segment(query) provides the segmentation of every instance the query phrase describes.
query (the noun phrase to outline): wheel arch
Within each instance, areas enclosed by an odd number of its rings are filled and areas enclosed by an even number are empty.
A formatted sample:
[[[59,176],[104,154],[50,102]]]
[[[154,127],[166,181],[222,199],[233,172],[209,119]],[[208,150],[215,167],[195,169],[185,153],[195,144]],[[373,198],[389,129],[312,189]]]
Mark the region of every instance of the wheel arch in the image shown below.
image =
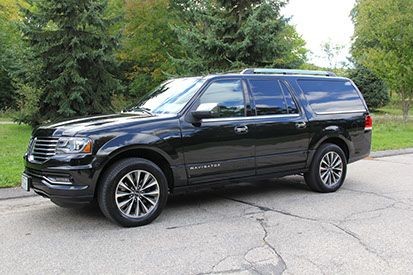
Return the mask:
[[[117,152],[113,153],[110,157],[103,165],[98,176],[96,181],[96,185],[94,193],[94,197],[96,197],[99,186],[99,182],[104,175],[108,168],[120,160],[128,158],[140,158],[148,160],[155,164],[164,172],[167,179],[168,185],[169,190],[172,190],[174,186],[174,179],[173,172],[171,168],[171,164],[163,154],[157,151],[152,148],[138,147],[131,147],[133,148],[124,149]]]
[[[316,146],[314,146],[315,151],[319,149],[323,144],[329,143],[334,144],[341,148],[345,154],[347,162],[348,162],[350,158],[351,148],[351,143],[345,138],[340,136],[340,135],[337,135],[333,136],[326,136],[317,143]]]

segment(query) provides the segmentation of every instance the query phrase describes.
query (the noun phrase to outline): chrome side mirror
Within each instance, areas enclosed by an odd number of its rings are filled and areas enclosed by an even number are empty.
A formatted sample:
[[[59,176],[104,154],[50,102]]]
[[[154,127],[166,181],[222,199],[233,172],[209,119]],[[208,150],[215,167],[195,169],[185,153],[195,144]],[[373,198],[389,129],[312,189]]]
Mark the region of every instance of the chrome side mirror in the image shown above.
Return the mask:
[[[191,112],[192,116],[198,120],[201,120],[207,118],[213,118],[217,117],[219,112],[218,113],[219,108],[218,103],[202,103],[204,104],[200,104],[196,110]]]

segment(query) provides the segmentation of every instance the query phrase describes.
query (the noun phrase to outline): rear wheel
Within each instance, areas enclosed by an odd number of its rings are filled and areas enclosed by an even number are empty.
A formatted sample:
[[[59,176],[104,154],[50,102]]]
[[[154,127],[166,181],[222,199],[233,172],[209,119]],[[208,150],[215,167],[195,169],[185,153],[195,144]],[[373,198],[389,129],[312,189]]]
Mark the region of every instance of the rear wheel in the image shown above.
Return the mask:
[[[342,149],[338,146],[334,144],[327,143],[322,145],[317,151],[313,159],[312,163],[310,167],[310,171],[304,174],[305,180],[308,186],[314,191],[327,193],[328,192],[334,192],[340,188],[344,182],[346,176],[347,166],[346,157]]]
[[[120,161],[112,166],[102,179],[101,185],[98,191],[98,202],[103,214],[111,220],[123,226],[128,227],[140,226],[150,223],[160,214],[166,203],[168,192],[168,187],[166,177],[160,168],[150,161],[138,158],[131,158]]]

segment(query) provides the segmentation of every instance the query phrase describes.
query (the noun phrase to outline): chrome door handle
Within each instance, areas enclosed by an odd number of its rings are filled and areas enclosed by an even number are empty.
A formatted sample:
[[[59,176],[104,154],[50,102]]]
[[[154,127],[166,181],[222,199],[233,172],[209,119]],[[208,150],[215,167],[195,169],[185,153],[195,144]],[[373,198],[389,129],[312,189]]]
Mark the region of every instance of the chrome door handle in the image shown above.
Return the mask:
[[[296,128],[301,129],[303,129],[307,127],[307,123],[303,121],[304,122],[298,122],[294,125],[296,125]]]
[[[240,134],[244,134],[248,133],[248,127],[246,126],[238,126],[234,128],[235,133]]]

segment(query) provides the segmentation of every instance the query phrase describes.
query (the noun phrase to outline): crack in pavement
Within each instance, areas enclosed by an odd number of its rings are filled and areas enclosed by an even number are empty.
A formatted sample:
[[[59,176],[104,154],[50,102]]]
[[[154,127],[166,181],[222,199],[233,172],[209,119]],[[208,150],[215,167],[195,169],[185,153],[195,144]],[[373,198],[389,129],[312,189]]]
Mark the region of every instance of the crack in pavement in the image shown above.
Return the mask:
[[[374,249],[369,246],[355,233],[339,225],[332,223],[328,223],[331,225],[335,227],[346,234],[356,240],[364,249],[377,257],[383,261],[389,266],[390,265],[386,258],[385,258],[381,255]]]
[[[325,275],[328,273],[325,273],[322,267],[318,264],[307,257],[303,255],[291,255],[294,257],[299,259],[303,259],[308,262],[312,265],[316,267],[320,272],[321,274]]]
[[[216,268],[219,264],[220,264],[224,262],[226,260],[232,257],[241,256],[238,254],[234,255],[232,255],[226,256],[213,265],[211,269],[214,273]]]
[[[386,206],[373,209],[356,212],[350,214],[344,217],[343,220],[339,221],[338,220],[339,224],[350,221],[356,220],[358,219],[351,219],[351,217],[362,214],[371,213],[375,212],[380,211],[386,210],[390,208],[395,208],[395,205],[400,202],[394,202]],[[380,217],[380,214],[379,216],[376,217]]]
[[[413,206],[409,204],[404,201],[400,201],[399,199],[393,198],[393,197],[378,193],[369,191],[360,190],[345,188],[342,187],[341,189],[344,190],[357,193],[363,194],[367,194],[374,195],[378,197],[383,198],[394,201],[399,203],[404,204],[411,206]]]
[[[273,252],[276,256],[277,255],[280,260],[281,266],[281,270],[280,274],[285,273],[283,272],[287,269],[287,265],[285,261],[278,251],[267,241],[269,234],[265,224],[265,221],[266,220],[257,218],[256,220],[258,221],[264,231],[264,236],[262,240],[264,241],[265,245],[269,247]]]
[[[288,212],[281,210],[274,209],[263,206],[250,202],[244,201],[229,197],[223,196],[219,196],[225,199],[244,204],[255,207],[259,209],[264,212],[275,212],[284,215],[293,217],[310,221],[319,221],[319,220],[312,218],[302,216],[298,215]]]
[[[351,238],[355,240],[368,252],[372,254],[384,262],[389,266],[389,262],[373,248],[369,246],[355,233],[343,227],[328,220],[317,219],[298,215],[285,211],[271,208],[259,205],[254,203],[241,200],[229,197],[223,197],[224,198],[236,202],[247,205],[256,207],[264,212],[273,212],[299,219],[312,222],[323,223],[328,224],[336,228]],[[273,247],[271,248],[279,255]],[[346,221],[344,219],[341,223]]]
[[[265,217],[263,218],[253,218],[259,224],[262,229],[264,234],[262,240],[264,244],[259,246],[255,246],[248,249],[245,253],[239,254],[241,253],[226,256],[222,258],[211,267],[211,272],[199,273],[197,274],[221,274],[237,272],[248,271],[252,271],[258,274],[283,274],[286,269],[287,269],[287,265],[285,261],[282,257],[271,244],[267,240],[269,233],[266,227],[265,221]],[[231,258],[236,258],[241,257],[249,265],[242,268],[242,263],[240,268],[234,268],[226,270],[216,270],[219,265],[223,263],[227,260]],[[267,249],[272,256],[265,256],[262,258],[259,258],[263,256],[258,253],[258,256],[252,252],[255,250],[259,250],[260,248]],[[261,212],[257,213],[265,215],[265,212]],[[250,258],[259,257],[255,260]],[[274,259],[276,256],[276,263],[274,263]]]
[[[213,272],[197,273],[197,275],[201,275],[218,274],[233,274],[237,272],[242,272],[247,270],[244,269],[230,269],[232,270],[221,271]]]

